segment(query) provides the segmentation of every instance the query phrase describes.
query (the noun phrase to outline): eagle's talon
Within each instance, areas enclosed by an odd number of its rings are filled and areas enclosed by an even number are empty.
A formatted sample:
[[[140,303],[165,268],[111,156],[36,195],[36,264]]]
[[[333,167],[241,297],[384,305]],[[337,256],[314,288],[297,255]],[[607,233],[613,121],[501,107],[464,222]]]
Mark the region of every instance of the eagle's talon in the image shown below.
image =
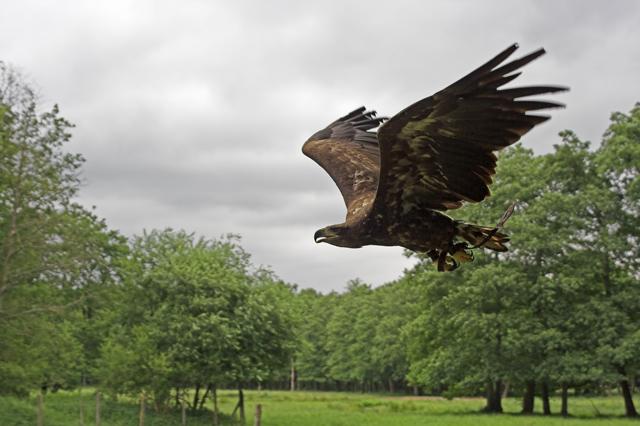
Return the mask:
[[[438,258],[434,259],[434,263],[437,263],[438,271],[452,271],[456,269],[461,265],[455,259],[448,255],[442,256],[442,255]]]
[[[460,264],[456,259],[452,258],[449,256],[447,256],[444,268],[445,271],[453,271],[457,269],[460,265]]]
[[[460,248],[451,254],[458,261],[462,263],[468,263],[473,261],[474,259],[473,252],[469,250],[469,251],[464,250],[463,248]]]

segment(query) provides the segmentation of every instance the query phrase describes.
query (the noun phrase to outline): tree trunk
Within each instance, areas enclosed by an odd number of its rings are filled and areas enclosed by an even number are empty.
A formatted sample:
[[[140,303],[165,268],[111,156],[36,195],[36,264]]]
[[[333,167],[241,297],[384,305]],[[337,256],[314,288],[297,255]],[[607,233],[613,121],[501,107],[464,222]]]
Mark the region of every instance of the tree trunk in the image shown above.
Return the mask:
[[[562,383],[561,406],[561,415],[566,417],[567,415],[568,417],[568,384],[565,382]]]
[[[197,408],[197,404],[199,399],[200,384],[196,384],[196,388],[193,402],[192,411],[194,414]],[[185,397],[186,399],[186,395],[185,393]]]
[[[390,394],[393,394],[394,392],[393,381],[391,377],[389,377],[389,390]]]
[[[542,392],[543,414],[545,415],[549,415],[553,414],[551,412],[549,400],[549,392],[548,385],[546,381],[542,381]]]
[[[618,383],[622,391],[623,399],[624,397],[626,416],[632,418],[639,417],[634,405],[633,397],[629,383],[626,377],[626,369],[622,366],[616,366],[618,373],[624,378]]]
[[[291,391],[294,391],[295,389],[295,369],[294,358],[291,358]]]
[[[199,409],[202,410],[204,403],[208,395],[211,388],[211,382],[207,387],[205,393],[200,402],[200,405]]]
[[[414,384],[413,387],[413,394],[414,396],[418,396],[419,394],[419,389],[417,384]]]
[[[626,417],[632,418],[639,417],[637,412],[634,405],[633,398],[629,384],[627,380],[622,380],[620,383],[625,404]]]
[[[507,382],[502,393],[502,399],[506,399],[508,397],[509,387],[510,389],[510,384],[511,383]]]
[[[528,380],[526,383],[526,390],[523,399],[522,413],[533,414],[534,410],[535,392],[535,380]]]
[[[487,404],[483,411],[490,413],[502,413],[503,411],[501,404],[501,400],[502,384],[500,380],[495,382],[495,388],[493,382],[487,382]]]

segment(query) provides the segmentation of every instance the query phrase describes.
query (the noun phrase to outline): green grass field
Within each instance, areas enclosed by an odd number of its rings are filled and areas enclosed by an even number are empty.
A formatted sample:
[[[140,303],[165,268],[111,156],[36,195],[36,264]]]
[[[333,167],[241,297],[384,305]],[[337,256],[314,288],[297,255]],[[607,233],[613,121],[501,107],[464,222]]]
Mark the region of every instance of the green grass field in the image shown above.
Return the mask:
[[[487,426],[586,425],[590,426],[631,425],[638,426],[638,420],[624,419],[624,407],[621,397],[592,398],[574,397],[569,400],[570,417],[563,418],[559,416],[545,417],[540,414],[541,402],[536,400],[536,415],[518,415],[521,400],[510,398],[502,401],[505,414],[493,415],[479,413],[485,402],[480,399],[461,399],[449,400],[338,393],[263,391],[259,396],[257,392],[246,391],[245,395],[246,423],[252,426],[255,404],[262,404],[262,425],[267,426],[461,426]],[[80,424],[80,401],[78,392],[61,392],[45,395],[43,407],[43,426],[68,426]],[[0,396],[0,426],[35,426],[37,417],[37,398],[21,399]],[[102,397],[100,407],[100,426],[134,426],[139,424],[140,401],[122,399],[117,402]],[[155,413],[151,407],[146,407],[145,426],[180,426],[182,419],[180,409],[163,416]],[[219,396],[220,409],[222,413],[221,424],[233,424],[228,417],[237,402],[237,393],[232,391],[220,391]],[[95,425],[95,389],[83,389],[83,417],[85,426]],[[212,425],[211,410],[187,415],[186,424],[190,426]],[[552,399],[552,410],[557,413],[560,408],[560,400]],[[636,408],[640,403],[640,398],[636,398]],[[206,407],[211,408],[211,401],[207,401]]]

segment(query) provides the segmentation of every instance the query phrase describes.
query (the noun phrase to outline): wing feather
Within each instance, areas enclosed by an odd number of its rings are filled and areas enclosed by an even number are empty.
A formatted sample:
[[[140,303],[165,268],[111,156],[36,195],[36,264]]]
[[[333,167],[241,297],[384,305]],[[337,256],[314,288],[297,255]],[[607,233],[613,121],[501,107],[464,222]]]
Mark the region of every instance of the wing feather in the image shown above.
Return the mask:
[[[445,210],[461,207],[463,201],[477,203],[489,196],[497,159],[494,153],[516,142],[535,126],[549,119],[548,116],[528,114],[528,112],[563,107],[555,102],[518,99],[527,96],[559,92],[568,89],[554,86],[537,86],[498,90],[502,86],[516,78],[520,73],[510,74],[545,53],[542,49],[500,66],[519,46],[513,45],[482,66],[443,90],[408,107],[384,123],[377,131],[381,157],[380,180],[373,211],[394,218],[400,209],[426,208]]]
[[[379,126],[387,118],[378,118],[375,111],[367,111],[362,107],[337,120],[315,134],[304,144],[302,149],[303,153],[320,165],[331,177],[338,187],[344,199],[345,204],[349,212],[360,206],[363,199],[374,199],[379,179],[380,155],[376,134],[370,130]]]

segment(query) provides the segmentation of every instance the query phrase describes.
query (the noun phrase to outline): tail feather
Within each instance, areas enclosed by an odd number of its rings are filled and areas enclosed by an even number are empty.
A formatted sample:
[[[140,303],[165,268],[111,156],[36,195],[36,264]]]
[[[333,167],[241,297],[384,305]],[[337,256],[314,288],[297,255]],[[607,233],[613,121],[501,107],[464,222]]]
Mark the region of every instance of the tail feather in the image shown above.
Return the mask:
[[[464,222],[457,222],[456,227],[458,231],[458,235],[470,243],[474,246],[479,246],[500,252],[508,251],[508,248],[503,244],[509,242],[509,236],[503,233],[495,232],[483,245],[483,242],[495,228],[484,227]]]

